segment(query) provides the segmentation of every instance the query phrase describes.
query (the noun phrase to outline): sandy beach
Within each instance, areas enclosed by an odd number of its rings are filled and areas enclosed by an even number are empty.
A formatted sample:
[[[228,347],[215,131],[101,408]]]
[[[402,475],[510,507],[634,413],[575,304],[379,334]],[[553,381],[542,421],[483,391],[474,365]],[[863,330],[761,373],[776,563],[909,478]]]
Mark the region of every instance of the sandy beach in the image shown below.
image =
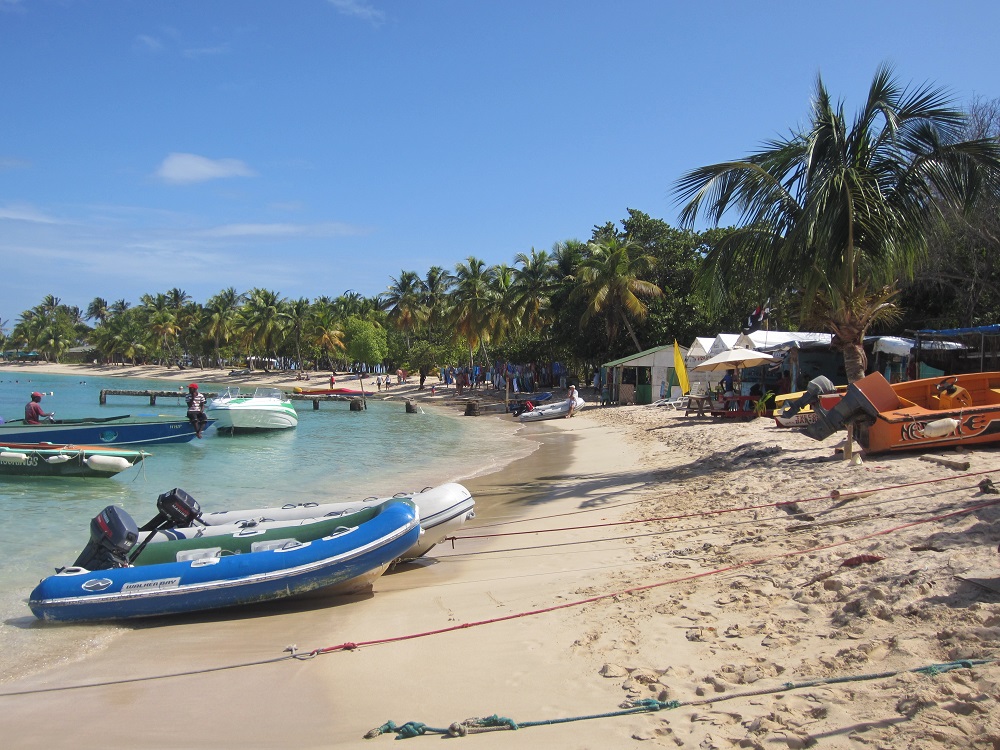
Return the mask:
[[[458,741],[477,747],[864,748],[1000,748],[1000,670],[994,662],[1000,647],[1000,493],[1000,452],[994,449],[864,457],[854,465],[835,452],[836,437],[820,444],[766,420],[724,423],[657,406],[589,407],[575,417],[527,425],[520,432],[541,444],[529,458],[467,483],[477,500],[477,517],[453,541],[377,580],[371,595],[269,605],[246,611],[137,624],[109,648],[0,685],[0,714],[10,747],[108,747],[113,733],[150,748],[378,747],[393,742],[393,732],[363,740],[374,727],[415,721],[437,729],[474,717],[498,715],[523,725],[519,730],[473,734]],[[215,371],[100,368],[99,374],[215,383],[236,382]],[[461,414],[451,393],[416,392],[415,381],[389,395],[421,399]],[[278,373],[241,382],[304,385]],[[85,376],[91,366],[50,366],[46,371]],[[606,714],[619,715],[538,726],[524,724]],[[41,371],[42,364],[0,368],[1,373]],[[642,698],[660,710],[626,714]],[[419,748],[441,738],[430,734],[406,740]],[[498,415],[482,417],[484,442]]]

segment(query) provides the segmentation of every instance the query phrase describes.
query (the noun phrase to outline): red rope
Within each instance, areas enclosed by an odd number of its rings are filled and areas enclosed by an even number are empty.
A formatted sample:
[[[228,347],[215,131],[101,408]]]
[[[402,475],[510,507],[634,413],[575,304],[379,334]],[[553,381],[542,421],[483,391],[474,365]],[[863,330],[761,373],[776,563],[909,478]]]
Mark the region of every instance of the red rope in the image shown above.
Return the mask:
[[[339,645],[320,648],[308,653],[309,656],[356,649],[361,647],[399,642],[537,615],[574,607],[683,582],[741,569],[774,560],[812,553],[863,541],[927,523],[964,515],[1000,504],[1000,498],[957,511],[900,525],[858,537],[811,548],[780,553],[698,573],[594,596],[583,599],[483,620],[469,622],[434,630],[368,641],[347,642]],[[928,482],[914,482],[904,487]]]
[[[777,502],[676,515],[633,520],[608,522],[578,526],[563,527],[535,530],[493,533],[489,534],[454,536],[446,537],[441,541],[451,541],[454,548],[454,542],[460,540],[480,539],[507,536],[569,531],[603,527],[669,521],[718,515],[728,513],[762,509],[823,500],[837,499],[829,494],[800,500],[789,500]],[[994,473],[998,470],[992,469],[955,476],[935,478],[871,489],[860,489],[849,494],[872,493],[892,490],[946,481],[951,481]]]

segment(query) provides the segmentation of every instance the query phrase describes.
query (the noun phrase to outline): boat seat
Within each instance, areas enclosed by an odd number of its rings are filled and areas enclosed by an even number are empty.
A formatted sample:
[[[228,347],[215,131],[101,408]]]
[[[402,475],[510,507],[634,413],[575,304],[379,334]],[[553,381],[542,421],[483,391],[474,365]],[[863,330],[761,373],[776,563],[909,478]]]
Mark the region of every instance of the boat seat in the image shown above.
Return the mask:
[[[965,408],[973,405],[973,400],[967,389],[956,385],[950,389],[939,394],[937,398],[937,404],[936,408],[942,410],[948,410]]]
[[[873,417],[880,413],[902,408],[904,404],[888,382],[878,373],[873,373],[853,383],[852,387],[859,391],[868,402],[868,413]]]

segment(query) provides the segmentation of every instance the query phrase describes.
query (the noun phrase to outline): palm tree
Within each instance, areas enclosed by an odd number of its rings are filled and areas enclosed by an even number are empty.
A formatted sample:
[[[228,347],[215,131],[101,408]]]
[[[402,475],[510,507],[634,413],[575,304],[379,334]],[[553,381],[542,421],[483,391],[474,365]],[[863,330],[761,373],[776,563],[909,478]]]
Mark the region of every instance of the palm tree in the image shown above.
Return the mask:
[[[411,345],[411,335],[425,319],[425,309],[423,304],[425,289],[422,281],[416,272],[409,271],[401,271],[399,278],[390,277],[391,285],[381,296],[383,309],[387,311],[390,319],[400,330],[404,334],[408,352]]]
[[[423,306],[425,310],[425,322],[429,329],[436,330],[447,314],[448,308],[448,293],[454,282],[454,277],[441,266],[432,266],[425,275],[423,283],[424,294],[423,299]]]
[[[310,340],[313,346],[325,353],[330,360],[331,368],[335,353],[343,352],[346,348],[343,328],[332,309],[321,307],[315,313],[310,330]]]
[[[168,361],[171,356],[170,340],[178,336],[181,329],[177,321],[176,315],[171,310],[159,310],[152,313],[149,317],[147,323],[149,331],[160,339],[162,349],[161,352]]]
[[[166,294],[167,304],[170,309],[180,310],[189,302],[193,299],[185,292],[178,288],[171,288]]]
[[[285,302],[277,292],[255,287],[247,293],[247,301],[241,309],[237,327],[242,341],[248,350],[264,355],[265,370],[268,369],[271,354],[276,354],[277,347],[283,337],[283,321],[281,315]]]
[[[557,287],[558,280],[554,261],[546,251],[536,251],[533,247],[528,255],[520,252],[515,258],[515,264],[521,267],[515,269],[509,297],[512,315],[521,326],[531,331],[541,331],[549,324],[551,313],[551,296]]]
[[[294,343],[296,355],[296,364],[299,369],[303,369],[303,362],[301,354],[301,348],[302,340],[308,328],[312,315],[311,304],[309,298],[300,298],[289,302],[284,307],[279,314],[282,320],[286,333],[291,336]]]
[[[619,324],[624,324],[638,352],[643,350],[631,324],[631,318],[644,319],[648,313],[648,308],[641,298],[662,296],[662,290],[655,284],[642,278],[653,270],[654,259],[645,253],[643,247],[635,241],[610,236],[602,242],[592,242],[588,244],[589,254],[579,262],[575,275],[576,285],[572,295],[586,301],[586,307],[580,322],[581,329],[595,316],[604,313],[609,345],[613,345],[618,335]]]
[[[234,332],[234,327],[238,310],[245,296],[236,291],[234,287],[229,287],[210,298],[205,308],[205,314],[203,318],[204,334],[212,340],[216,366],[221,366],[220,345],[229,341]]]
[[[465,263],[460,263],[456,266],[455,283],[451,294],[453,302],[448,321],[453,325],[456,338],[464,338],[469,348],[470,366],[472,366],[475,352],[481,344],[489,339],[493,316],[497,310],[492,289],[494,270],[486,266],[485,262],[470,255]]]
[[[757,284],[761,299],[796,288],[802,301],[804,322],[819,321],[833,333],[833,345],[843,351],[849,382],[861,378],[867,369],[862,337],[873,323],[891,318],[897,312],[894,300],[901,279],[909,279],[926,253],[928,230],[946,205],[972,209],[981,193],[996,194],[1000,169],[1000,146],[990,139],[961,140],[964,117],[944,91],[925,85],[909,91],[895,81],[890,67],[878,68],[865,103],[849,128],[842,103],[833,104],[822,80],[818,78],[809,128],[768,144],[766,148],[743,159],[699,168],[683,176],[675,187],[680,200],[687,201],[680,217],[689,228],[703,211],[717,226],[731,208],[740,214],[739,226],[709,251],[700,278],[701,287],[718,303],[729,291]]]
[[[123,299],[119,299],[110,305],[110,311],[112,315],[119,315],[124,313],[130,309],[130,303]]]
[[[111,314],[107,300],[100,297],[95,297],[89,304],[87,308],[85,317],[91,320],[95,320],[98,324],[102,324],[106,322]]]

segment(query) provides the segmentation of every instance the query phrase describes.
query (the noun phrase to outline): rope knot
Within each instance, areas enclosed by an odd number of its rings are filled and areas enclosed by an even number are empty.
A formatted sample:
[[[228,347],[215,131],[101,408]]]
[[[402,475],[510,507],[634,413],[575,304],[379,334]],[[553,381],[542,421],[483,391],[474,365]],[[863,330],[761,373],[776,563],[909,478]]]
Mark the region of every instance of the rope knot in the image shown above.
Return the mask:
[[[389,720],[384,724],[378,727],[372,729],[364,735],[364,739],[373,739],[385,733],[397,731],[397,727],[393,721]]]
[[[404,739],[419,736],[424,734],[427,728],[426,725],[420,722],[409,722],[395,729],[397,735],[397,739]]]
[[[476,725],[484,727],[504,727],[512,730],[516,730],[519,728],[517,723],[513,720],[505,717],[501,717],[496,714],[495,715],[474,720]]]

